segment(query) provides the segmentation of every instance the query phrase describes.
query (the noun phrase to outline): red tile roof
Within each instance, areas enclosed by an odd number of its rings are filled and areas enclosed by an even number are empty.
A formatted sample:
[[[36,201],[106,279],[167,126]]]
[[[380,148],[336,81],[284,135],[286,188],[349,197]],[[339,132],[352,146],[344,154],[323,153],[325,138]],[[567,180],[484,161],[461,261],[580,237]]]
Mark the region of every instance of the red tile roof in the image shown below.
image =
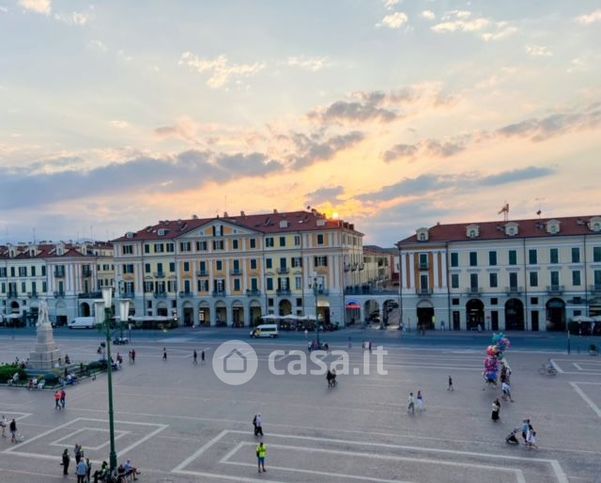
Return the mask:
[[[503,239],[522,238],[557,237],[594,234],[587,225],[591,219],[599,217],[599,215],[592,216],[580,216],[538,219],[510,220],[506,223],[516,223],[518,227],[518,234],[514,236],[505,235],[505,228],[506,222],[500,221],[475,222],[451,224],[438,224],[429,228],[427,242],[418,242],[417,233],[396,243],[400,246],[427,243],[462,241],[495,240]],[[554,219],[560,223],[560,228],[558,234],[551,234],[546,231],[546,223]],[[467,226],[475,225],[479,227],[479,236],[475,238],[468,238],[467,233]]]
[[[330,220],[318,212],[308,211],[298,211],[294,212],[277,212],[262,214],[242,214],[238,216],[229,216],[200,219],[174,220],[161,221],[155,225],[149,226],[136,232],[130,237],[126,235],[116,239],[115,242],[138,240],[164,240],[174,239],[184,234],[215,221],[220,221],[235,225],[265,234],[320,230],[345,229],[359,235],[363,235],[354,229],[354,225],[342,220]],[[280,221],[288,221],[287,227],[280,227]],[[324,220],[324,226],[318,225],[318,220]],[[165,234],[159,235],[161,229],[166,230]]]
[[[11,246],[17,251],[14,257],[9,257],[9,245],[4,245],[0,246],[0,259],[4,260],[13,259],[17,260],[26,259],[68,258],[91,258],[97,256],[90,252],[96,249],[108,249],[112,248],[112,244],[105,242],[96,242],[93,244],[88,244],[88,252],[85,256],[80,250],[81,248],[79,245],[70,243],[63,243],[64,251],[63,255],[56,254],[56,248],[59,243],[43,243],[35,245],[37,254],[33,255],[30,252],[30,245],[26,244],[16,244]]]

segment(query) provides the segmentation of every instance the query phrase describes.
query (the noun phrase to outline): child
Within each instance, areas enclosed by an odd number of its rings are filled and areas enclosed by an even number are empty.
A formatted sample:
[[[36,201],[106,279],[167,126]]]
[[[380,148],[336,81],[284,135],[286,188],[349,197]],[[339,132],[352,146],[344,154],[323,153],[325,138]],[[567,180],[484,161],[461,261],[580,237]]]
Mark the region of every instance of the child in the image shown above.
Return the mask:
[[[537,449],[536,440],[536,431],[532,430],[528,432],[527,437],[527,442],[526,444],[528,448],[533,448]]]

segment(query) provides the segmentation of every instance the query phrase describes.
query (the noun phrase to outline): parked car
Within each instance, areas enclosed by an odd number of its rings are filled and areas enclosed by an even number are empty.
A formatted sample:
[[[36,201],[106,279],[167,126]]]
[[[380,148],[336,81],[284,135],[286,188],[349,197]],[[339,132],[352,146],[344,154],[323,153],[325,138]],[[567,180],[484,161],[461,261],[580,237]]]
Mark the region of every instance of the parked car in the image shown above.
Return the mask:
[[[96,327],[96,322],[95,317],[77,317],[67,324],[70,329],[90,329]]]
[[[278,337],[278,328],[277,324],[262,324],[250,331],[250,336],[254,338],[263,337],[269,337],[273,338]]]

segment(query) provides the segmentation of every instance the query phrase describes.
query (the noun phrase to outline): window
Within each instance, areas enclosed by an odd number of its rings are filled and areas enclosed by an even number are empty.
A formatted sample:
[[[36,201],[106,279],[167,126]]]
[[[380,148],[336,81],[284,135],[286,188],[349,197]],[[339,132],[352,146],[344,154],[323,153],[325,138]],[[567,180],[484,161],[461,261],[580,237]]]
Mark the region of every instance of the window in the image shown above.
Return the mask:
[[[266,279],[266,289],[269,291],[273,290],[273,278],[269,277],[267,278]]]
[[[36,266],[32,266],[31,269],[31,276],[34,277],[36,276]]]
[[[516,272],[513,272],[509,273],[509,284],[511,288],[517,288],[518,284],[518,273]]]
[[[257,259],[251,259],[250,262],[250,269],[252,270],[256,270],[257,268]]]
[[[473,290],[477,290],[478,288],[478,274],[476,274],[472,273],[471,275],[470,273],[470,288]]]
[[[0,267],[0,277],[5,278],[7,277],[7,268],[5,267]]]
[[[498,298],[494,297],[495,298],[491,298],[491,305],[498,305]]]
[[[272,298],[268,298],[268,305],[269,307],[273,307],[274,305],[274,299]]]
[[[511,265],[517,265],[517,251],[515,250],[509,250],[508,255],[508,264]]]
[[[154,244],[154,253],[163,253],[164,251],[164,244],[162,243],[156,243],[158,244]]]
[[[41,273],[42,271],[41,275],[43,276],[46,276],[46,266],[42,266],[41,269],[42,267]]]
[[[21,292],[24,293],[26,292],[26,282],[21,282]]]
[[[539,302],[539,298],[537,297],[531,297],[530,301],[531,305],[538,305]]]
[[[550,251],[550,262],[551,264],[555,264],[559,263],[559,252],[558,248],[551,248]]]
[[[452,254],[451,252],[451,267],[458,267],[459,265],[459,255],[457,252],[453,252]]]
[[[279,236],[279,246],[281,247],[285,247],[286,245],[286,238],[285,236],[281,236],[280,238]]]
[[[265,260],[266,264],[266,269],[270,269],[274,268],[272,266],[272,259],[270,258],[268,258]]]
[[[529,275],[529,283],[530,287],[538,287],[538,272],[530,272]]]
[[[300,246],[301,244],[301,236],[299,235],[295,235],[294,238],[294,245],[296,246]]]
[[[191,250],[191,242],[180,242],[180,251],[183,252],[190,252]]]
[[[497,252],[495,251],[489,251],[489,265],[492,266],[496,266],[497,264]]]
[[[302,298],[296,298],[296,306],[298,307],[302,307],[303,303],[301,302],[303,302]]]
[[[252,249],[256,248],[256,239],[254,238],[252,238],[249,240],[250,244],[250,248]]]
[[[199,264],[199,270],[201,275],[205,274],[207,273],[206,266],[206,262],[204,261],[200,261]]]
[[[599,288],[597,287],[601,287],[601,270],[595,270],[593,274],[594,276],[594,287]]]
[[[550,274],[551,282],[551,286],[555,287],[559,286],[560,280],[559,275],[559,271],[551,271]]]
[[[326,256],[318,256],[314,257],[314,263],[315,267],[327,267],[328,265],[328,257]]]
[[[581,284],[581,271],[577,270],[573,270],[572,273],[572,285],[575,286],[580,286]]]
[[[199,251],[207,251],[207,241],[197,241],[196,244],[196,250]]]
[[[150,252],[150,246],[149,244],[145,244],[144,247],[144,252],[145,254],[149,254]]]
[[[491,288],[495,288],[498,287],[498,274],[496,273],[490,273],[489,276],[489,284]]]
[[[254,291],[258,291],[258,279],[253,277],[252,279],[251,277],[251,290]]]
[[[189,272],[190,270],[190,263],[188,262],[184,262],[183,264],[183,268],[184,272]]]
[[[166,252],[174,253],[175,251],[175,244],[173,243],[167,243],[166,246]]]
[[[19,278],[20,277],[27,277],[27,267],[18,267]]]
[[[601,262],[601,246],[595,246],[597,247],[593,247],[593,262]]]
[[[124,245],[123,248],[123,255],[132,255],[133,253],[133,245]]]
[[[317,237],[317,244],[319,245],[323,245],[324,243],[324,235],[322,234],[318,234]]]
[[[460,305],[460,299],[458,298],[453,298],[452,301],[452,305]]]
[[[529,249],[528,254],[529,260],[529,264],[534,265],[538,263],[537,260],[537,250],[535,249]]]
[[[216,264],[216,271],[222,271],[223,269],[223,264],[222,260],[217,260],[215,266]]]
[[[232,239],[232,249],[234,250],[238,250],[239,248],[239,241],[238,239],[234,239],[233,241]]]
[[[238,273],[240,272],[240,261],[238,259],[234,259],[236,260],[233,260],[233,270]]]
[[[298,276],[296,276],[295,279],[295,290],[301,290],[302,288],[302,277]]]
[[[145,266],[145,273],[151,273],[151,265],[150,263],[146,263]]]
[[[169,265],[169,270],[170,272],[174,272],[176,271],[175,266],[175,262],[170,262]]]
[[[477,252],[470,252],[469,255],[470,266],[476,266],[478,265]]]
[[[124,264],[123,267],[123,273],[126,274],[133,274],[134,272],[134,265],[132,264]]]
[[[234,281],[234,286],[233,290],[239,292],[241,289],[241,285],[240,280],[239,278],[235,278]]]
[[[452,288],[456,289],[459,288],[459,275],[457,274],[451,274],[451,288]]]
[[[292,268],[301,268],[302,266],[302,257],[293,257],[291,260],[291,264]]]
[[[572,263],[580,263],[580,248],[578,247],[573,247],[571,250],[572,259]]]
[[[423,275],[420,276],[420,287],[422,291],[426,291],[429,290],[429,284],[428,275],[423,274]]]
[[[213,250],[223,250],[224,248],[224,240],[213,240]]]
[[[14,279],[15,275],[15,267],[11,267],[10,273],[11,271],[11,277],[13,277]],[[58,271],[58,266],[57,269]]]
[[[265,247],[274,247],[274,238],[272,237],[269,237],[265,238]]]
[[[208,292],[209,290],[209,281],[205,279],[203,280],[198,280],[197,283],[197,288],[199,292]]]

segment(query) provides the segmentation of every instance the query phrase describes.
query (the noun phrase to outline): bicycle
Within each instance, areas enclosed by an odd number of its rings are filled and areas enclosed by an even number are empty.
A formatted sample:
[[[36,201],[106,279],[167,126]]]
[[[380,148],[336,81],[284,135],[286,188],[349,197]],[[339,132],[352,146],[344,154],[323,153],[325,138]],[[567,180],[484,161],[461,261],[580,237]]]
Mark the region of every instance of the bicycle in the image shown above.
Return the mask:
[[[553,366],[549,364],[542,364],[540,368],[538,369],[538,373],[542,375],[554,376],[558,373],[557,369]]]

